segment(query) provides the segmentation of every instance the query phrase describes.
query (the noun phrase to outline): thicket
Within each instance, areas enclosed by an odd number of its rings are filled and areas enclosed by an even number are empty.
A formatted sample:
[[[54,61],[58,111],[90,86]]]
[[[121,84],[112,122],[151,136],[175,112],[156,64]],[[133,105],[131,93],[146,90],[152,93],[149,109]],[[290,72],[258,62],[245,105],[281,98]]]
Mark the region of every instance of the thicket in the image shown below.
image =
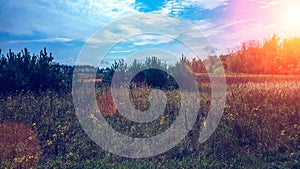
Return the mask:
[[[103,84],[106,85],[111,83],[114,74],[117,73],[122,75],[118,77],[124,78],[133,77],[130,82],[139,85],[145,85],[149,86],[153,88],[166,89],[177,89],[178,85],[175,78],[180,81],[184,82],[183,85],[188,85],[188,83],[191,83],[191,79],[189,79],[193,74],[188,66],[190,62],[183,56],[173,65],[168,65],[158,58],[154,56],[152,57],[147,57],[144,63],[138,61],[138,60],[134,59],[132,63],[129,65],[124,62],[124,60],[115,61],[110,68],[103,69],[99,69],[97,73],[103,74]],[[196,61],[200,63],[200,66],[204,67],[201,61]],[[206,72],[205,67],[203,72]],[[122,78],[118,80],[123,80]]]
[[[132,82],[143,82],[153,87],[165,88],[177,86],[173,77],[185,78],[189,72],[185,71],[184,67],[188,66],[192,74],[199,74],[209,72],[217,73],[222,71],[222,66],[226,73],[264,74],[300,74],[300,38],[280,39],[276,34],[272,38],[268,39],[261,43],[257,41],[250,41],[243,43],[240,49],[220,56],[209,56],[205,59],[194,58],[190,60],[183,56],[173,65],[168,65],[156,57],[148,57],[144,63],[135,60],[129,65],[122,60],[116,61],[110,67],[104,68],[95,68],[88,65],[77,65],[83,73],[89,73],[90,68],[98,70],[98,78],[102,79],[103,84],[109,84],[115,72],[137,73],[137,71],[141,70],[132,80]],[[0,53],[0,92],[9,91],[23,90],[38,91],[50,89],[57,90],[70,90],[74,66],[58,64],[54,62],[52,54],[48,54],[45,48],[41,50],[39,55],[33,54],[32,56],[26,48],[19,53],[15,53],[10,50],[6,55]]]
[[[48,89],[57,90],[69,90],[71,87],[71,82],[73,70],[73,66],[63,65],[53,62],[53,57],[51,53],[48,55],[45,47],[44,50],[41,50],[39,55],[31,54],[26,48],[19,53],[15,53],[10,50],[6,55],[0,53],[1,56],[0,61],[0,92],[12,92],[17,90],[20,91],[24,90],[27,91],[43,91]]]
[[[244,42],[241,47],[241,48],[228,54],[219,56],[222,61],[225,70],[229,73],[235,73],[258,74],[284,74],[282,75],[291,74],[300,74],[300,38],[298,37],[284,39],[280,39],[277,35],[273,35],[272,38],[268,39],[261,43],[262,42],[251,40],[253,41]]]

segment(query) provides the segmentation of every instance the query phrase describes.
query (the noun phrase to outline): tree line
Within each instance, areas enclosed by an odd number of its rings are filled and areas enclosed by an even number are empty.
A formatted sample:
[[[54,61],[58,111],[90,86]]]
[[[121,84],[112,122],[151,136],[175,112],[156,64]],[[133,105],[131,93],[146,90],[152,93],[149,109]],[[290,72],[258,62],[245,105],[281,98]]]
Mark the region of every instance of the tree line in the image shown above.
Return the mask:
[[[257,41],[250,41],[243,43],[240,49],[236,51],[229,54],[220,56],[226,72],[233,73],[261,74],[300,74],[300,38],[298,37],[284,39],[280,39],[277,35],[273,35],[272,38],[265,40],[262,44]]]
[[[270,39],[267,39],[262,42],[257,41],[253,40],[246,42],[242,43],[240,49],[223,54],[219,56],[209,56],[203,60],[195,58],[191,60],[187,60],[186,64],[190,67],[192,71],[196,73],[215,72],[219,72],[220,67],[223,66],[226,73],[233,73],[256,74],[272,74],[289,75],[300,74],[300,37],[289,38],[285,39],[280,39],[277,35],[273,35]],[[215,62],[216,58],[220,59],[222,64],[221,66],[219,62]]]
[[[39,55],[33,54],[32,56],[26,48],[19,53],[15,53],[10,50],[6,55],[0,53],[1,56],[0,61],[0,88],[1,92],[9,92],[18,90],[20,91],[25,90],[38,91],[50,89],[57,90],[66,90],[71,88],[71,81],[73,70],[73,66],[63,65],[53,62],[53,58],[52,53],[48,54],[45,48],[41,50]]]
[[[124,63],[124,60],[115,61],[110,68],[106,68],[98,69],[98,73],[103,74],[103,84],[110,84],[112,80],[114,74],[117,73],[121,75],[117,77],[126,78],[133,77],[130,82],[138,85],[142,85],[146,84],[147,85],[155,88],[166,89],[175,89],[179,87],[175,79],[176,78],[181,80],[179,81],[186,82],[182,84],[187,86],[190,81],[190,77],[193,75],[189,68],[185,65],[189,62],[183,55],[174,65],[168,65],[158,58],[154,56],[150,57],[146,57],[145,62],[140,62],[136,59],[133,60],[131,64]],[[127,81],[124,79],[118,79],[121,80]]]
[[[277,35],[273,35],[273,37],[261,43],[257,41],[249,41],[242,44],[240,49],[218,56],[210,56],[203,60],[196,58],[189,60],[183,55],[174,65],[168,65],[156,57],[148,57],[144,63],[135,60],[129,65],[122,60],[116,61],[110,67],[104,68],[95,67],[101,75],[103,84],[109,84],[115,72],[121,72],[132,73],[139,70],[143,70],[134,77],[133,82],[144,82],[151,86],[156,87],[176,86],[173,76],[179,75],[184,78],[186,73],[183,68],[187,66],[192,74],[211,72],[216,73],[220,72],[222,68],[228,73],[263,74],[300,74],[300,38],[280,39]],[[72,77],[74,66],[68,65],[64,65],[54,62],[52,54],[48,54],[45,48],[40,51],[39,55],[31,54],[26,48],[19,53],[15,53],[10,50],[6,55],[2,54],[0,49],[0,92],[20,90],[28,90],[37,91],[50,89],[57,90],[71,90]],[[81,65],[84,74],[92,67],[85,65]],[[171,72],[171,75],[167,73],[165,72]],[[221,59],[221,62],[216,61]]]

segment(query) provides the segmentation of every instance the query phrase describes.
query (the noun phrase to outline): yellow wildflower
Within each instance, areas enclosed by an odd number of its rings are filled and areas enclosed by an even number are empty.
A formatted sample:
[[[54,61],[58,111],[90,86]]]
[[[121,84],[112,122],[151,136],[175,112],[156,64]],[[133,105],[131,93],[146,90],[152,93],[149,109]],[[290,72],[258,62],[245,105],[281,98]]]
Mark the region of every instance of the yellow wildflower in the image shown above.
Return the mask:
[[[33,138],[34,137],[30,136],[29,135],[28,140],[32,140]]]
[[[68,130],[68,126],[64,126],[63,130],[66,131]]]
[[[49,146],[52,145],[52,141],[51,140],[47,140],[47,143]]]
[[[134,131],[135,130],[135,126],[131,126],[131,130]]]
[[[259,111],[260,110],[260,106],[258,106],[252,109],[255,111]]]
[[[24,162],[22,161],[26,158],[22,157],[17,157],[13,159],[14,162],[19,163]]]
[[[94,114],[90,114],[90,116],[89,117],[94,120],[96,119],[94,118],[96,118]]]
[[[225,104],[224,108],[230,108],[230,105],[229,104]]]
[[[281,130],[280,135],[284,136],[285,134],[285,130]]]
[[[165,116],[161,116],[160,123],[160,125],[163,125],[164,123]]]

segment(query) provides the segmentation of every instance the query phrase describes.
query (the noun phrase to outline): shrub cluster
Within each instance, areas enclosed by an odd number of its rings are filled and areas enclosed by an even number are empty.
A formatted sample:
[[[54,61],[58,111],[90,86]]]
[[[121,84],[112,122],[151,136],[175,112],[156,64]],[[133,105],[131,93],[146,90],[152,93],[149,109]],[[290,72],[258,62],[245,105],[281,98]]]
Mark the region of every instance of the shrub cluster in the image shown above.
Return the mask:
[[[48,54],[45,47],[44,50],[41,50],[39,56],[35,54],[31,55],[26,48],[20,52],[16,54],[10,50],[9,51],[6,56],[3,53],[1,56],[1,49],[0,52],[1,57],[0,60],[0,92],[12,92],[18,90],[42,91],[47,89],[60,90],[67,90],[71,88],[71,80],[72,76],[73,68],[72,66],[62,65],[53,62],[53,58],[51,52],[48,56]]]

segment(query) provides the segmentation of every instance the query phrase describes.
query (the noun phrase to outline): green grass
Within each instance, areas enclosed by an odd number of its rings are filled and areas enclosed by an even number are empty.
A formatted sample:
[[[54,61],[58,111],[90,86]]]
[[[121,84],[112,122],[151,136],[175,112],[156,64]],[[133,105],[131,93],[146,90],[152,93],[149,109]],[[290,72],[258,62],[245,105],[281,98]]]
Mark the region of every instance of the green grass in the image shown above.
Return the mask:
[[[300,168],[300,137],[300,81],[296,79],[279,77],[282,80],[275,81],[271,78],[261,77],[255,81],[249,82],[253,77],[248,78],[245,76],[241,83],[234,80],[228,85],[227,99],[221,123],[208,141],[202,144],[198,143],[199,130],[202,118],[209,109],[211,100],[209,96],[210,92],[207,84],[201,84],[201,108],[198,112],[200,116],[189,135],[179,144],[167,152],[155,157],[140,159],[132,159],[120,157],[107,152],[97,145],[85,134],[78,121],[73,106],[71,93],[48,91],[37,94],[30,92],[20,92],[0,96],[0,124],[11,122],[21,123],[29,126],[38,138],[41,151],[38,165],[32,165],[36,168],[136,168],[255,168]],[[102,92],[98,89],[98,105],[103,106],[108,111],[105,116],[116,129],[125,134],[135,136],[153,136],[153,131],[162,132],[174,121],[174,116],[166,116],[161,123],[161,117],[154,123],[146,125],[133,124],[123,119],[115,113],[115,109],[111,103],[110,96],[106,89]],[[20,157],[17,150],[5,154],[1,151],[1,166],[11,166],[15,163],[26,163],[26,160],[17,162],[13,160]],[[147,108],[147,99],[148,89],[144,88],[143,92],[134,91],[132,98],[140,109]],[[167,93],[170,100],[169,110],[174,112],[179,108],[177,98],[179,92],[175,90]],[[10,150],[15,150],[15,143],[11,143]],[[0,146],[9,141],[0,141]],[[135,130],[131,130],[131,125],[135,125]],[[23,151],[22,146],[19,152]],[[105,100],[100,98],[105,96]]]

